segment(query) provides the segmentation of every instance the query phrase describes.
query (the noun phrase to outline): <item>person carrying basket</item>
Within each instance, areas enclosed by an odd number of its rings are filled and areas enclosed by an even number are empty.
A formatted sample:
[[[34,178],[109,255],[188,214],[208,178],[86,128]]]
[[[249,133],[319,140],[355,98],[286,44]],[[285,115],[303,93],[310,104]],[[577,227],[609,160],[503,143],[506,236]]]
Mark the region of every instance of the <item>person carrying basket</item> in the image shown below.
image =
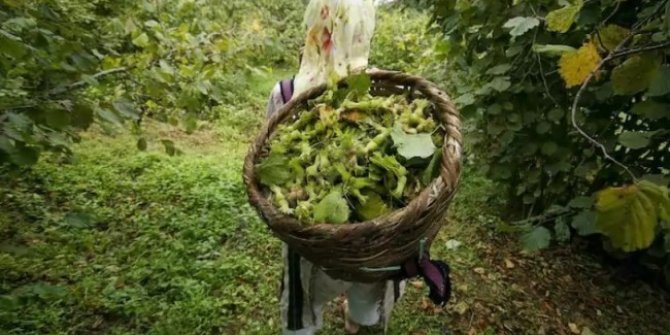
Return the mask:
[[[322,269],[301,256],[287,244],[283,243],[283,271],[281,282],[279,305],[283,335],[313,335],[322,325],[322,310],[326,303],[341,295],[345,295],[344,309],[345,329],[348,334],[356,334],[361,326],[382,325],[386,331],[393,306],[403,294],[407,278],[422,275],[431,290],[431,297],[437,304],[444,304],[450,297],[449,270],[445,262],[431,261],[426,257],[409,260],[402,268],[402,276],[371,283],[353,282],[333,278]],[[305,45],[301,52],[299,71],[293,79],[282,80],[275,85],[271,93],[267,107],[267,118],[272,116],[293,97],[311,88],[344,78],[351,74],[367,70],[371,40],[375,26],[375,7],[372,0],[310,0],[304,18],[307,31]]]

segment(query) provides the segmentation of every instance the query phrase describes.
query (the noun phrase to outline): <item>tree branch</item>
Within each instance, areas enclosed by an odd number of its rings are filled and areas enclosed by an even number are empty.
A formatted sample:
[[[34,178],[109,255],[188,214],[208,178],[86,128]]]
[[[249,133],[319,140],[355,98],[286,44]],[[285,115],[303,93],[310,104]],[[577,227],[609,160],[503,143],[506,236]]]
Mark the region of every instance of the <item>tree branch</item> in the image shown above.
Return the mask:
[[[552,100],[556,106],[556,107],[560,107],[560,105],[556,99],[552,95],[548,86],[544,71],[539,54],[536,53],[536,55],[537,61],[539,65],[541,78],[547,95]]]
[[[601,23],[601,26],[603,26],[612,19],[612,18],[618,11],[620,7],[621,1],[617,1],[615,7],[605,20]]]
[[[661,43],[633,49],[629,49],[618,52],[612,55],[612,59],[621,57],[626,56],[632,54],[650,51],[666,48],[670,48],[670,41],[666,41],[666,42]]]
[[[582,84],[575,97],[571,111],[571,121],[573,126],[579,133],[579,134],[601,150],[604,157],[625,170],[631,177],[633,181],[637,181],[637,178],[633,172],[625,165],[617,160],[608,153],[606,147],[586,133],[578,124],[576,120],[576,115],[583,92],[585,91],[591,81],[599,70],[608,62],[613,59],[616,53],[633,38],[632,34],[625,39],[606,57],[601,61],[595,69],[591,71],[589,75]]]
[[[570,208],[565,207],[555,211],[546,212],[536,216],[532,216],[525,219],[513,222],[514,225],[520,225],[532,223],[538,224],[542,224],[548,222],[554,221],[560,217],[566,216],[575,212],[575,210]]]
[[[59,94],[69,90],[74,90],[82,87],[88,84],[85,80],[81,80],[65,86],[63,87],[58,87],[53,89],[49,91],[47,95]],[[122,72],[125,72],[131,69],[130,67],[117,67],[119,68],[114,68],[102,71],[95,74],[90,77],[97,79],[109,75]]]
[[[643,20],[637,22],[632,28],[632,30],[637,31],[651,20],[657,15],[661,13],[661,12],[665,7],[668,1],[669,0],[663,0],[663,2],[659,4],[658,3],[657,11],[647,17]]]

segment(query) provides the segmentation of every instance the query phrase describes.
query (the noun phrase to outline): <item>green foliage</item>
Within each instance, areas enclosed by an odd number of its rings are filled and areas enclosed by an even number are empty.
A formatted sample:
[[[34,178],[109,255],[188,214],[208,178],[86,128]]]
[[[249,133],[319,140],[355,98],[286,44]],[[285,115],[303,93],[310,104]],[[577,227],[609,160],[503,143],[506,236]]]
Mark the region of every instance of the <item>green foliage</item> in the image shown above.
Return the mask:
[[[132,150],[136,138],[127,134],[110,138],[98,133],[83,133],[81,143],[73,146],[73,161],[67,164],[47,153],[31,170],[0,171],[0,266],[3,271],[0,287],[0,329],[7,335],[86,334],[144,335],[151,334],[208,335],[214,334],[271,335],[279,333],[278,294],[281,272],[281,242],[272,236],[248,203],[240,174],[248,140],[246,133],[213,128],[218,137],[210,138],[209,129],[188,136],[165,124],[154,131],[154,121],[145,123],[145,135],[154,138],[159,132],[171,131],[175,145],[184,149],[184,155],[169,157],[151,141],[146,152]],[[572,248],[540,263],[518,255],[514,247],[481,225],[486,220],[495,220],[495,208],[485,197],[495,191],[495,185],[467,167],[451,210],[451,220],[432,244],[431,255],[462,260],[450,263],[454,271],[464,276],[459,282],[477,284],[455,287],[459,294],[452,306],[474,305],[479,301],[488,301],[486,306],[531,315],[546,301],[566,303],[562,317],[549,324],[546,318],[513,320],[513,332],[545,327],[549,332],[562,329],[581,314],[573,291],[585,281],[609,281],[608,273],[583,271],[601,266]],[[584,298],[605,299],[624,310],[628,327],[622,327],[622,314],[613,309],[602,308],[602,315],[583,324],[601,333],[623,335],[630,331],[642,334],[661,334],[669,327],[662,295],[645,284],[631,285],[614,281],[610,287],[599,285],[584,290]],[[404,296],[396,305],[389,326],[389,335],[405,335],[423,331],[431,335],[443,334],[445,320],[453,320],[452,331],[468,333],[470,313],[460,314],[456,307],[439,312],[420,308],[428,289],[408,285]],[[325,310],[323,335],[342,335],[341,313],[333,307]],[[549,298],[533,290],[538,282],[549,287],[560,277],[570,275],[574,281],[554,290]],[[505,316],[487,322],[488,335],[508,331],[510,323]],[[509,258],[517,268],[503,269],[505,276],[483,276],[472,269],[498,270],[503,259]],[[531,272],[545,275],[524,280]],[[88,218],[71,220],[84,213]],[[457,241],[460,247],[449,249]]]
[[[547,22],[547,30],[556,32],[563,33],[567,32],[575,21],[577,17],[583,6],[583,0],[575,0],[574,3],[568,5],[560,9],[555,10],[548,13],[545,18]]]
[[[410,7],[399,9],[397,5],[384,5],[377,8],[377,22],[370,55],[370,66],[388,70],[393,70],[422,75],[438,81],[445,79],[441,76],[444,70],[444,66],[434,60],[436,56],[444,52],[444,44],[440,43],[439,35],[429,28],[429,16],[425,11]]]
[[[666,107],[670,98],[668,82],[668,33],[665,28],[670,23],[667,15],[670,5],[667,1],[567,1],[545,0],[521,1],[479,1],[475,4],[452,0],[428,0],[422,2],[432,6],[434,22],[440,25],[445,37],[444,59],[449,72],[445,78],[464,116],[474,119],[479,130],[469,134],[481,167],[488,176],[507,186],[510,215],[531,216],[546,212],[554,205],[566,210],[558,217],[570,223],[580,236],[600,232],[591,208],[577,208],[564,205],[579,196],[591,194],[606,187],[630,182],[629,176],[621,167],[602,157],[601,152],[576,131],[572,125],[571,108],[578,90],[602,61],[607,60],[582,92],[575,118],[577,124],[604,146],[610,155],[627,166],[638,176],[652,178],[666,186],[670,176],[668,169],[670,118]],[[654,244],[662,237],[656,230],[653,234]],[[658,262],[670,263],[665,254]],[[647,230],[645,243],[650,239]],[[562,224],[556,230],[564,231]]]
[[[524,34],[530,30],[538,26],[540,22],[537,18],[531,17],[516,17],[507,21],[503,26],[505,28],[510,29],[510,36],[520,36]]]
[[[294,1],[240,1],[203,0],[117,1],[48,0],[44,1],[10,1],[0,5],[0,161],[19,165],[33,165],[41,152],[47,150],[70,154],[69,146],[78,139],[77,133],[95,122],[108,129],[121,126],[126,121],[132,121],[136,132],[141,133],[141,120],[146,116],[174,124],[180,124],[190,132],[196,130],[197,119],[215,119],[224,117],[233,109],[245,109],[246,114],[262,112],[256,107],[264,100],[254,93],[253,77],[276,66],[296,65],[303,34],[301,28],[303,3]],[[174,155],[179,151],[167,144],[165,150]]]
[[[263,224],[248,203],[239,173],[246,145],[230,146],[213,154],[168,157],[156,148],[141,152],[131,150],[134,139],[126,134],[115,140],[92,138],[86,134],[83,145],[77,145],[76,163],[65,164],[47,155],[30,170],[14,171],[2,168],[0,186],[0,266],[3,270],[3,282],[0,286],[0,328],[7,334],[36,334],[88,332],[105,332],[113,334],[208,334],[218,333],[259,334],[261,329],[267,334],[277,326],[275,303],[268,303],[276,294],[277,287],[257,278],[271,278],[270,283],[278,282],[281,262],[273,262],[281,252],[278,240],[269,238]],[[267,306],[262,312],[256,306]]]
[[[40,152],[45,149],[68,153],[68,146],[77,139],[76,132],[81,129],[86,129],[96,119],[102,119],[109,114],[114,115],[111,104],[113,98],[101,101],[94,107],[86,97],[73,92],[77,88],[88,83],[97,83],[96,73],[104,53],[108,53],[115,43],[115,39],[107,39],[103,26],[93,24],[114,14],[109,1],[32,1],[8,2],[0,6],[0,144],[0,162],[8,161],[18,165],[30,165],[35,163]],[[122,0],[114,8],[122,10],[128,4]]]

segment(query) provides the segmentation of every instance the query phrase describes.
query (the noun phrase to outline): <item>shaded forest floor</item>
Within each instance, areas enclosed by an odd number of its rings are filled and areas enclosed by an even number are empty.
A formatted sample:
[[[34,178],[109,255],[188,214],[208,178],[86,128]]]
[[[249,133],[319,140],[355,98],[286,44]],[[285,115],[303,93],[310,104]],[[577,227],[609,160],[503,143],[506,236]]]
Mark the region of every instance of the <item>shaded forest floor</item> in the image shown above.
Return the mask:
[[[110,138],[95,131],[85,134],[72,160],[53,156],[40,162],[32,171],[1,171],[0,184],[0,330],[5,334],[278,334],[277,293],[281,271],[280,246],[247,204],[240,171],[248,143],[260,119],[260,112],[242,117],[238,110],[233,118],[204,126],[191,136],[174,127],[150,122],[146,125],[147,138],[154,139],[145,153],[135,149],[135,139],[125,132]],[[414,281],[394,313],[388,333],[397,335],[478,334],[670,334],[670,303],[666,293],[634,278],[623,278],[616,269],[602,264],[577,243],[557,247],[541,254],[527,255],[520,253],[515,237],[497,231],[496,205],[486,201],[496,186],[466,168],[461,189],[450,209],[450,219],[432,248],[433,257],[447,260],[453,268],[454,297],[445,309],[434,308],[427,300],[427,288]],[[324,335],[342,334],[343,320],[336,301],[327,310]],[[172,158],[164,154],[157,139],[170,138],[183,153]],[[271,86],[274,76],[259,84],[259,102]],[[379,334],[374,328],[361,334]]]

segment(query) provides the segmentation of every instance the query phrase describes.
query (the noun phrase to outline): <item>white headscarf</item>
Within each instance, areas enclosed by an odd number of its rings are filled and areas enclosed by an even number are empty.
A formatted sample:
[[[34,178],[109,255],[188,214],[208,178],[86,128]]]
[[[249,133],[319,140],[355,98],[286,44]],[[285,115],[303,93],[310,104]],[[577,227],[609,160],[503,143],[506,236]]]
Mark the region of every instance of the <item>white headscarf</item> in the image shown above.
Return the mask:
[[[367,68],[371,41],[375,26],[375,8],[372,0],[311,0],[308,6],[304,17],[307,33],[301,66],[294,83],[296,95],[312,87],[345,77],[351,73]]]

